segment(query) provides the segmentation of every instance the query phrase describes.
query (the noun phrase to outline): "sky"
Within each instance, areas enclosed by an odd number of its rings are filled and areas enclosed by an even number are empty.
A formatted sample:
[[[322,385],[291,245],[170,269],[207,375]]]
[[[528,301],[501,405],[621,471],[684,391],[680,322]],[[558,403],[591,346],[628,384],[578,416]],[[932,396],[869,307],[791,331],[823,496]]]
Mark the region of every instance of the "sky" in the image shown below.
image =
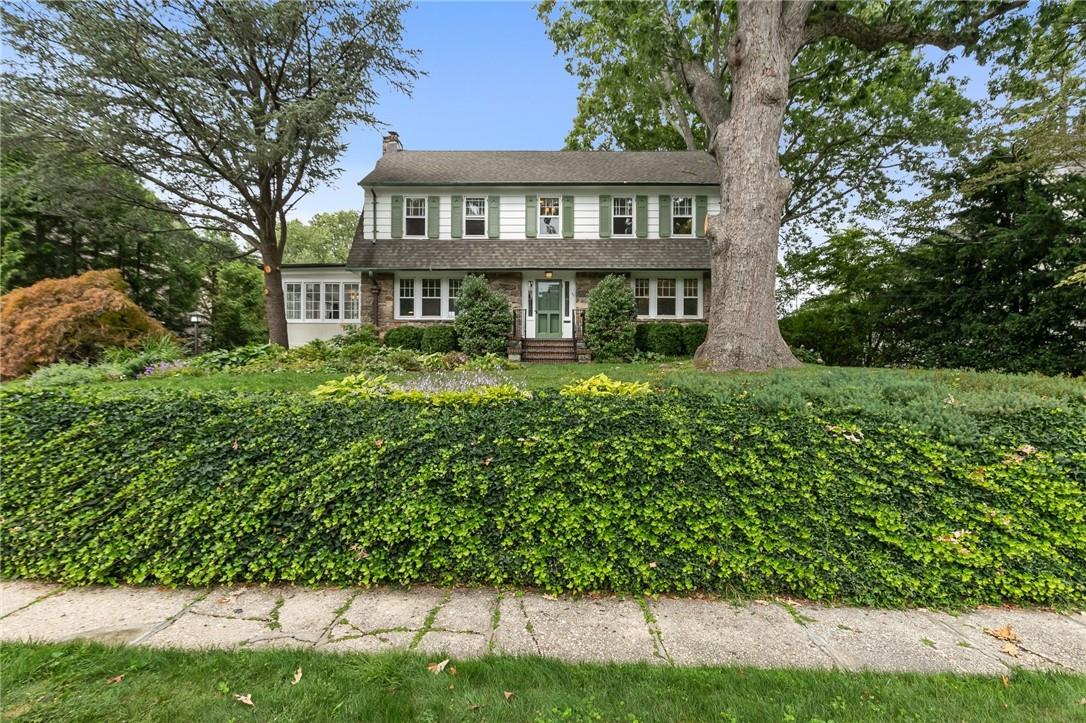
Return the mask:
[[[377,118],[398,133],[406,150],[561,150],[576,111],[577,81],[566,72],[531,2],[456,2],[438,1],[420,2],[405,14],[405,46],[422,51],[416,65],[427,74],[416,82],[410,98],[392,90],[383,91],[374,112]],[[307,220],[313,213],[362,208],[362,194],[357,182],[373,168],[381,154],[382,129],[360,126],[350,129],[343,138],[348,148],[338,165],[345,170],[334,185],[315,190],[297,204],[292,217]]]

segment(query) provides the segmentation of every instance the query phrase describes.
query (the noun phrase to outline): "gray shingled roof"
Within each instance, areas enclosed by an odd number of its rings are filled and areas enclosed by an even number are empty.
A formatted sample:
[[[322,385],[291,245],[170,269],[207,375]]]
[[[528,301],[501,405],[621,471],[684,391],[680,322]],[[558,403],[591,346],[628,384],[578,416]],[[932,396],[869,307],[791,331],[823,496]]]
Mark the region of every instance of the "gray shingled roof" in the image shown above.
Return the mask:
[[[374,242],[356,237],[349,254],[347,268],[351,270],[499,270],[503,269],[606,270],[700,270],[709,268],[708,242],[704,239],[540,239],[506,240],[474,239],[470,240],[380,239]]]
[[[714,159],[704,151],[646,152],[574,151],[392,151],[382,156],[374,169],[359,184],[364,186],[387,185],[603,185],[615,184],[688,185],[719,184],[719,174]]]

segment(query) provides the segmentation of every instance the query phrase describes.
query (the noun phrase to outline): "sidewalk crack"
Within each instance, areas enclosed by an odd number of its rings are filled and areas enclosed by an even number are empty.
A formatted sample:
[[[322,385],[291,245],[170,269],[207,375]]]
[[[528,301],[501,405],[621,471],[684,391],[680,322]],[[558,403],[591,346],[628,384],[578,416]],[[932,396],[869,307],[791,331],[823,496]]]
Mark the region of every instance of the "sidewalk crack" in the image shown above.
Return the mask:
[[[441,608],[448,603],[451,598],[451,591],[445,591],[441,600],[428,613],[421,627],[412,640],[408,649],[412,650],[416,649],[424,635],[431,630],[434,621]]]
[[[647,599],[643,597],[639,597],[637,601],[643,612],[645,621],[653,647],[653,655],[663,660],[669,665],[674,667],[675,663],[672,657],[667,651],[658,622]]]
[[[184,606],[180,611],[157,624],[143,634],[128,642],[127,645],[134,646],[143,642],[159,632],[169,627],[177,620],[190,611],[193,606],[204,600],[211,594],[211,590],[209,589],[202,594],[198,595]]]

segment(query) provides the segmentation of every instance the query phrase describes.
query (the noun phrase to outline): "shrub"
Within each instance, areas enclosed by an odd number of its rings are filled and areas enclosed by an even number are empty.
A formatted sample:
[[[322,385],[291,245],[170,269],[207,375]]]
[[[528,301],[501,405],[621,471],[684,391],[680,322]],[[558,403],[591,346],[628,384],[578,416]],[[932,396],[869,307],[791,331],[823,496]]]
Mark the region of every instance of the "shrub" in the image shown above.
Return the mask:
[[[694,356],[697,350],[707,337],[708,325],[703,323],[690,323],[683,325],[683,351],[686,356]]]
[[[496,371],[514,368],[518,366],[515,362],[509,361],[507,357],[497,354],[489,353],[484,355],[469,358],[457,367],[465,370],[488,371]]]
[[[417,326],[398,326],[392,328],[385,332],[384,339],[384,344],[389,347],[414,350],[419,352],[422,348],[422,340],[423,332],[421,327]]]
[[[335,346],[339,348],[362,347],[377,347],[380,343],[379,333],[373,324],[363,324],[361,325],[351,325],[345,328],[343,333],[334,337],[330,342]]]
[[[628,396],[635,397],[648,395],[652,391],[649,384],[642,382],[625,382],[611,379],[606,374],[599,374],[590,378],[574,381],[561,388],[560,395],[565,396],[586,396],[590,397],[609,396]]]
[[[145,338],[138,349],[118,347],[105,350],[101,358],[104,363],[121,370],[123,378],[135,378],[146,373],[147,369],[159,364],[177,361],[183,356],[183,351],[172,335],[167,333],[149,336]]]
[[[508,301],[503,295],[489,288],[485,279],[480,276],[470,275],[463,278],[460,296],[457,301],[457,312],[454,326],[461,350],[470,356],[478,356],[489,353],[500,354],[505,353],[512,324],[512,315]]]
[[[456,338],[453,326],[446,324],[436,324],[427,327],[423,330],[421,340],[421,350],[426,353],[445,353],[454,351],[456,347]]]
[[[646,334],[646,344],[647,350],[664,356],[673,357],[682,356],[684,347],[683,326],[676,322],[657,322],[649,325]]]
[[[27,380],[27,384],[34,387],[57,386],[71,386],[113,380],[118,380],[124,378],[124,371],[119,365],[101,364],[93,366],[63,362],[58,362],[46,367],[42,367],[35,371]]]
[[[0,378],[8,379],[26,375],[36,368],[60,361],[84,361],[94,359],[106,347],[137,346],[146,336],[166,334],[166,330],[127,297],[127,287],[118,270],[88,272],[64,279],[47,279],[0,296],[0,345],[4,349],[0,365]]]
[[[625,278],[620,275],[612,274],[607,276],[589,292],[587,308],[585,314],[585,342],[595,361],[625,361],[631,357],[635,349],[636,318],[637,314],[635,298]]]
[[[482,404],[506,402],[530,398],[531,394],[503,378],[478,372],[442,372],[423,376],[397,384],[388,383],[385,375],[371,377],[365,374],[352,375],[340,380],[329,381],[317,387],[311,394],[319,398],[336,400],[386,398],[392,401],[422,403],[438,406],[453,404]]]
[[[213,345],[218,348],[229,348],[268,341],[265,313],[263,270],[253,264],[242,261],[233,261],[224,264],[216,270],[214,290],[211,297],[210,332]]]
[[[211,351],[193,359],[190,365],[194,369],[202,371],[217,371],[239,367],[270,359],[274,359],[282,353],[282,348],[277,345],[267,344],[250,344],[230,349],[223,349]]]
[[[757,596],[776,594],[867,605],[953,606],[1006,603],[1079,607],[1086,603],[1086,497],[1082,495],[1086,401],[1078,398],[1053,408],[991,418],[977,440],[963,444],[901,426],[884,415],[815,409],[801,415],[766,409],[737,394],[718,399],[680,389],[636,398],[543,396],[506,403],[433,405],[376,399],[340,403],[278,393],[182,392],[133,386],[106,394],[89,388],[3,391],[0,431],[5,466],[0,505],[5,546],[0,575],[73,583],[193,584],[287,582],[296,584],[465,583],[541,587],[549,591],[712,592]]]
[[[371,376],[364,373],[360,373],[337,380],[332,380],[322,383],[311,392],[312,396],[322,399],[372,398],[386,394],[388,390],[387,376],[381,375]]]
[[[650,328],[654,324],[651,322],[638,322],[635,328],[635,350],[641,352],[648,352],[648,333]]]

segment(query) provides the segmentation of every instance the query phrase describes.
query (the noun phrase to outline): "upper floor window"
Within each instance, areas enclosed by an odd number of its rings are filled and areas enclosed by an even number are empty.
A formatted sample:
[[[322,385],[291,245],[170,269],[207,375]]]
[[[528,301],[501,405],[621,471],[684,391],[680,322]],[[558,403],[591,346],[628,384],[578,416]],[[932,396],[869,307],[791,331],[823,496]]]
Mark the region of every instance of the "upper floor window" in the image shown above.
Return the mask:
[[[632,236],[634,233],[634,199],[631,197],[617,197],[612,200],[612,236]]]
[[[560,197],[539,197],[539,221],[538,232],[540,236],[557,236],[560,232],[561,224]]]
[[[672,201],[672,234],[676,236],[688,236],[693,235],[693,197],[675,197]]]
[[[426,221],[427,199],[423,197],[415,198],[409,197],[405,199],[404,214],[405,219],[404,227],[406,236],[415,236],[422,237],[426,236]]]
[[[483,197],[469,197],[464,200],[465,205],[464,214],[464,236],[486,236],[487,232],[486,226],[487,216],[487,200]]]

